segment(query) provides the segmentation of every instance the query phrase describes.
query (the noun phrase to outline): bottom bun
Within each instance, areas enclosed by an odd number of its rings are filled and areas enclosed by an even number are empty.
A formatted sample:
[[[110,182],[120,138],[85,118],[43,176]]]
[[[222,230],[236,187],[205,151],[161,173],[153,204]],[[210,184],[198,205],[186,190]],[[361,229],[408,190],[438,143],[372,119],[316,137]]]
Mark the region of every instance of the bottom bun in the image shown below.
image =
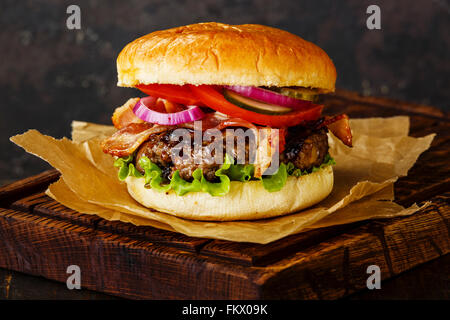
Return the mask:
[[[244,182],[232,181],[229,194],[219,197],[203,192],[192,192],[182,196],[177,196],[173,190],[166,192],[160,192],[144,187],[144,178],[128,177],[126,181],[129,193],[133,198],[146,207],[187,219],[214,221],[251,220],[273,217],[291,213],[311,206],[321,201],[329,195],[333,187],[333,173],[332,166],[326,166],[318,171],[299,177],[290,176],[282,190],[275,192],[267,192],[260,181],[254,181]]]

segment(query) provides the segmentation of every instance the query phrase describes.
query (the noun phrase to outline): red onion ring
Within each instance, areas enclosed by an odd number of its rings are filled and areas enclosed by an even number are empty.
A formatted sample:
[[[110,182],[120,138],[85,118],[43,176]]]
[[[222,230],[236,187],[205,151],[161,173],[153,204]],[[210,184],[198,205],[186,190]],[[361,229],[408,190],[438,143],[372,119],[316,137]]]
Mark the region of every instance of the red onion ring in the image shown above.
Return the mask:
[[[136,116],[142,120],[150,123],[154,123],[162,125],[175,125],[198,120],[202,119],[205,115],[199,106],[187,106],[188,109],[179,112],[173,113],[164,113],[158,112],[152,109],[156,101],[156,98],[149,96],[139,100],[133,108],[133,112]]]

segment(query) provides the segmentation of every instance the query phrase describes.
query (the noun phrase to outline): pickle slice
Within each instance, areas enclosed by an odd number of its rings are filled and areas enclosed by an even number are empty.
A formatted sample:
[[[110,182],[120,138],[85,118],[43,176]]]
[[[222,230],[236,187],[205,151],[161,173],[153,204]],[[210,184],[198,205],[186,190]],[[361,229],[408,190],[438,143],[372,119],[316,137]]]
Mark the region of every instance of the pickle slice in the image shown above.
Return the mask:
[[[226,89],[224,91],[224,97],[230,102],[244,109],[262,114],[275,115],[283,114],[291,112],[293,110],[290,108],[266,103],[254,100],[240,95],[236,93]]]
[[[283,95],[298,99],[305,100],[313,102],[316,102],[318,99],[318,95],[321,93],[317,91],[317,90],[299,87],[269,87],[271,88],[266,88],[268,89],[279,93]]]

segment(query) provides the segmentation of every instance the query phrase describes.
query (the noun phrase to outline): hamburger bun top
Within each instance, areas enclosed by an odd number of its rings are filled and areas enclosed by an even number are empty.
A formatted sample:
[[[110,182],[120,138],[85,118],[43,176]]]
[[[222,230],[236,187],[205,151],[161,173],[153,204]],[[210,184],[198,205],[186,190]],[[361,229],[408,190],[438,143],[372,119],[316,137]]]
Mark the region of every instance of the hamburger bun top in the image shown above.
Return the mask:
[[[284,87],[289,86],[298,86],[318,89],[322,92],[333,92],[335,88],[336,70],[330,58],[321,48],[291,33],[271,27],[251,24],[241,25],[231,25],[211,22],[195,24],[154,32],[139,38],[130,43],[122,50],[117,59],[118,81],[119,86],[131,87],[141,84],[149,84],[153,83],[182,85],[187,84],[266,86]]]

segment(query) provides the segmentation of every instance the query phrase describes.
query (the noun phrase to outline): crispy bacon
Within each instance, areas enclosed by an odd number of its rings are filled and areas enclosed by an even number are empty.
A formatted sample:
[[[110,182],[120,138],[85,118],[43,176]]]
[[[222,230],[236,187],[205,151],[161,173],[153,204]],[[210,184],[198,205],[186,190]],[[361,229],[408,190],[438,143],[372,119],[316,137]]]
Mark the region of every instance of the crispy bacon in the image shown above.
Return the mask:
[[[144,121],[135,116],[133,112],[133,108],[135,104],[139,101],[139,98],[130,98],[125,104],[120,107],[116,108],[113,114],[112,119],[115,128],[120,129],[121,129],[127,126],[128,124],[133,123],[143,123]]]
[[[172,102],[166,99],[161,98],[157,98],[156,101],[155,105],[157,109],[159,112],[168,113],[173,113],[183,111],[185,108],[180,104]]]
[[[256,157],[254,165],[254,177],[258,178],[262,176],[265,171],[270,167],[274,154],[279,151],[278,147],[279,141],[279,135],[276,134],[277,130],[269,127],[264,127],[259,129],[258,130],[258,135],[256,153]]]
[[[250,122],[246,120],[238,118],[226,118],[228,119],[222,121],[219,125],[216,126],[217,129],[221,130],[227,127],[243,127],[251,129],[256,129],[257,127],[253,124]]]
[[[120,107],[116,108],[114,112],[112,117],[112,121],[114,125],[117,129],[121,129],[125,127],[131,123],[143,123],[144,121],[139,118],[134,114],[133,109],[135,105],[139,100],[139,98],[133,98],[128,100],[125,104]],[[159,98],[155,98],[154,105],[153,107],[155,111],[162,112],[172,113],[182,111],[183,107],[178,104],[165,99]]]
[[[178,128],[194,129],[194,122],[186,123],[176,126],[162,126],[145,122],[136,117],[131,109],[138,100],[138,98],[128,100],[123,106],[116,109],[113,116],[113,122],[115,127],[120,130],[102,142],[102,148],[104,152],[114,156],[123,157],[132,154],[141,144],[147,140],[150,135]],[[214,128],[220,130],[231,126],[252,128],[256,128],[253,124],[245,120],[234,118],[229,118],[226,116],[215,112],[206,115],[201,121],[203,131]],[[168,105],[164,102],[168,101],[161,98],[161,108],[176,108],[179,106],[173,105]]]
[[[156,125],[144,122],[142,123],[131,123],[116,132],[110,137],[102,141],[101,145],[103,152],[110,154],[114,156],[123,157],[127,156],[133,153],[142,143],[148,139],[150,135],[163,132],[170,128],[167,126]]]
[[[164,126],[145,122],[135,116],[132,109],[140,98],[134,98],[128,100],[124,105],[116,109],[112,118],[114,126],[119,130],[110,137],[106,139],[102,142],[102,148],[104,152],[114,156],[123,157],[131,154],[144,142],[153,134],[175,129],[180,128],[194,129],[194,123],[192,122],[182,124],[175,126]],[[215,129],[222,130],[228,127],[243,127],[253,129],[267,129],[268,127],[258,127],[249,121],[238,118],[229,118],[228,116],[218,112],[207,113],[201,121],[203,131],[210,129]],[[347,115],[344,114],[333,117],[326,117],[318,124],[318,128],[326,126],[331,132],[347,146],[352,146],[352,136]],[[178,112],[182,106],[172,103],[167,100],[158,98],[156,104],[161,108],[161,112]],[[278,144],[279,152],[283,152],[284,148],[286,131],[285,129],[280,129],[278,139],[273,141],[271,135],[269,135],[269,145],[273,146]]]
[[[327,116],[324,120],[319,127],[325,126],[340,140],[347,146],[352,147],[352,134],[349,123],[349,119],[346,114],[342,114],[337,116],[331,117]]]
[[[202,129],[203,131],[214,128],[220,130],[221,130],[227,127],[243,127],[255,129],[257,127],[249,121],[238,118],[230,118],[227,116],[218,112],[212,112],[214,113],[209,113],[201,120],[202,124]],[[112,122],[117,129],[121,129],[132,123],[143,123],[144,121],[138,118],[133,112],[133,107],[139,100],[139,98],[131,98],[123,106],[116,108],[112,117]],[[161,98],[156,98],[155,107],[160,112],[166,112],[171,113],[181,111],[184,109],[180,105]],[[190,129],[194,129],[194,125],[193,121],[188,123],[181,124],[177,126]]]
[[[198,120],[202,122],[202,131],[210,129],[215,129],[222,130],[228,127],[243,127],[252,129],[256,129],[256,126],[249,121],[238,118],[230,118],[227,116],[218,112],[214,112],[212,113],[208,113],[202,120]],[[194,129],[194,122],[187,122],[189,123],[180,124],[179,127],[182,127],[190,129]]]

